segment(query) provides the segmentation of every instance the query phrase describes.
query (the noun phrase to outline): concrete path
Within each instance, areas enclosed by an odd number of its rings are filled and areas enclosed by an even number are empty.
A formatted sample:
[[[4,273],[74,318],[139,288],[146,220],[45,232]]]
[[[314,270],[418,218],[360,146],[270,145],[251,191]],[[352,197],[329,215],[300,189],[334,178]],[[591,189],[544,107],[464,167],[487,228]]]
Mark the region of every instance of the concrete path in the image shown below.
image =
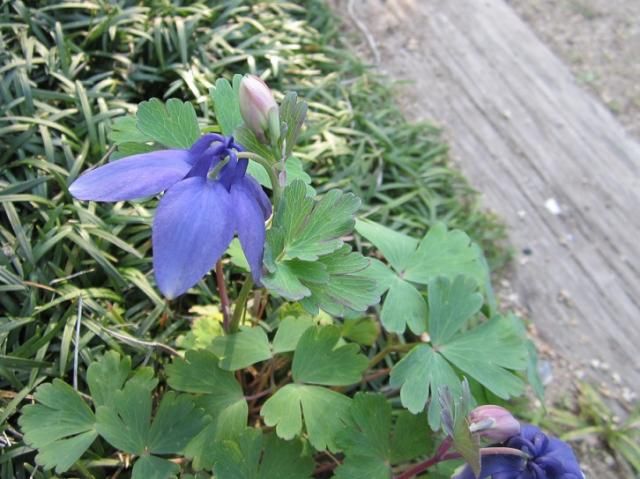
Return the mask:
[[[442,123],[450,138],[453,156],[474,187],[483,193],[485,205],[499,214],[509,226],[511,241],[519,253],[513,287],[533,319],[542,338],[576,365],[593,363],[593,359],[608,364],[631,389],[640,390],[640,147],[624,130],[606,108],[577,85],[569,70],[531,31],[503,0],[356,0],[352,2],[337,2],[335,7],[344,18],[356,18],[376,53],[379,68],[393,79],[409,81],[398,99],[408,118],[415,120],[435,120]]]

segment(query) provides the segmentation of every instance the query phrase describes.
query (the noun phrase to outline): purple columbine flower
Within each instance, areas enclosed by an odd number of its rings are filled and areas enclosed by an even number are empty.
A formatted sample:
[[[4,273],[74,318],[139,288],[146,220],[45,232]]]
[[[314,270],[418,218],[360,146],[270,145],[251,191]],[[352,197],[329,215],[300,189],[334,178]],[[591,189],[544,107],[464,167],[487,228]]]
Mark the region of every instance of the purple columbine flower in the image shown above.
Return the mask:
[[[583,479],[584,477],[572,449],[564,442],[556,438],[547,436],[538,428],[531,425],[523,424],[520,432],[500,445],[520,450],[529,455],[529,460],[513,455],[488,455],[482,456],[480,479]],[[456,475],[454,479],[476,479],[470,467],[466,466],[460,474]]]
[[[244,150],[233,139],[216,134],[205,134],[188,149],[168,149],[130,156],[90,171],[78,178],[69,188],[73,196],[81,200],[112,201],[130,200],[150,196],[166,190],[155,213],[152,229],[153,261],[156,279],[159,288],[166,297],[173,298],[185,292],[211,270],[237,233],[255,282],[260,281],[265,238],[265,222],[271,214],[271,203],[259,184],[246,173],[248,159],[238,159],[237,152]],[[224,160],[228,160],[214,178],[210,177],[211,171]]]

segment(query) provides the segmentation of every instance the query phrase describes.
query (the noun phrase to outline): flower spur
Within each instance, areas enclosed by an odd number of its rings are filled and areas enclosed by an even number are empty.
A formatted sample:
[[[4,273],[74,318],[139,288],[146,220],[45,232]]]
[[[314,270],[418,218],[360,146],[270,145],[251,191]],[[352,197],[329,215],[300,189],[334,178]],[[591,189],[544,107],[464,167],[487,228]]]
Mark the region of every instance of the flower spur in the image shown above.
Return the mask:
[[[265,222],[271,214],[271,203],[259,184],[245,173],[249,162],[236,154],[244,149],[231,138],[216,134],[205,134],[188,149],[169,149],[134,155],[108,164],[83,174],[68,189],[76,199],[112,202],[142,198],[165,191],[154,216],[152,228],[153,262],[158,287],[167,298],[174,298],[184,293],[210,271],[237,234],[251,270],[255,282],[260,281],[265,238]]]

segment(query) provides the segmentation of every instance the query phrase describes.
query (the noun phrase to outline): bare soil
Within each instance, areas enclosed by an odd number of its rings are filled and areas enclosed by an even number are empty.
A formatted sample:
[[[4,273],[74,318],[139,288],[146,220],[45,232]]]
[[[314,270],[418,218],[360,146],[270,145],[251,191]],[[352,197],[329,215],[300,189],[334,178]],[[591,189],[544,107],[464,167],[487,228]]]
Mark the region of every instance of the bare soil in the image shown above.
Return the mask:
[[[569,65],[577,81],[601,99],[634,137],[640,137],[640,1],[636,0],[506,0],[550,48]]]

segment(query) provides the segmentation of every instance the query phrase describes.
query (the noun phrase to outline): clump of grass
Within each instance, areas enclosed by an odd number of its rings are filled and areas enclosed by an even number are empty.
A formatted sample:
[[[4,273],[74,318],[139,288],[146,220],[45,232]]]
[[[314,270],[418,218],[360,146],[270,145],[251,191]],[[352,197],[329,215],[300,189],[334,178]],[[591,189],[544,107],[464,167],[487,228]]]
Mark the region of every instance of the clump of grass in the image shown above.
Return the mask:
[[[150,97],[178,97],[198,104],[205,120],[211,116],[207,95],[216,78],[249,71],[265,73],[271,85],[283,91],[293,89],[310,102],[309,122],[298,154],[312,171],[320,192],[337,186],[354,191],[364,199],[363,214],[408,232],[422,234],[429,225],[441,220],[469,232],[498,263],[504,251],[495,245],[505,235],[500,224],[477,208],[475,196],[463,178],[448,165],[446,148],[433,126],[408,124],[392,103],[389,87],[342,48],[331,15],[322,1],[310,0],[300,4],[233,0],[177,5],[167,1],[140,6],[139,2],[25,2],[18,0],[0,3],[0,201],[3,213],[0,217],[0,389],[12,391],[0,399],[0,429],[9,441],[0,464],[0,477],[29,477],[30,472],[13,459],[27,452],[15,427],[15,411],[39,383],[51,376],[70,378],[78,298],[83,297],[84,309],[80,339],[80,372],[107,348],[134,353],[134,362],[148,361],[153,350],[140,342],[123,344],[121,334],[170,343],[189,326],[189,304],[216,302],[212,278],[201,281],[196,294],[169,306],[155,291],[150,274],[150,220],[155,202],[108,205],[74,202],[66,186],[87,167],[106,160],[112,119],[134,110],[137,103]]]

